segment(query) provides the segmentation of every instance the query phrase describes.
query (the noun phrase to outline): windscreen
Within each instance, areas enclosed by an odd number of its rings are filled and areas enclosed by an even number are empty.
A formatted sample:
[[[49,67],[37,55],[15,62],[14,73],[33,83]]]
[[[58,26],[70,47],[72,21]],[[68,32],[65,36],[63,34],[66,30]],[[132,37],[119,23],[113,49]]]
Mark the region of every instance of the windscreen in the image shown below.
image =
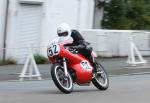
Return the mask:
[[[73,43],[73,41],[72,37],[67,38],[63,37],[57,37],[51,41],[50,44],[54,43],[61,44],[69,44]]]

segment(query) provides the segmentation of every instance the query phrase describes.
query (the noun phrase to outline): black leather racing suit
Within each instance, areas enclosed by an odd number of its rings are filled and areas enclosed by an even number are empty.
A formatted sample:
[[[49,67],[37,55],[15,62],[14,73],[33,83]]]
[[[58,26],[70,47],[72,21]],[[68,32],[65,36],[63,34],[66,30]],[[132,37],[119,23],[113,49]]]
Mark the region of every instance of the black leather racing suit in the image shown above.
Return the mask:
[[[81,34],[76,30],[72,30],[71,35],[71,36],[73,39],[73,43],[68,45],[68,46],[72,46],[77,49],[79,53],[83,55],[85,57],[93,64],[92,58],[91,54],[92,48],[88,48],[88,46],[86,46],[90,43],[85,42],[85,41]]]

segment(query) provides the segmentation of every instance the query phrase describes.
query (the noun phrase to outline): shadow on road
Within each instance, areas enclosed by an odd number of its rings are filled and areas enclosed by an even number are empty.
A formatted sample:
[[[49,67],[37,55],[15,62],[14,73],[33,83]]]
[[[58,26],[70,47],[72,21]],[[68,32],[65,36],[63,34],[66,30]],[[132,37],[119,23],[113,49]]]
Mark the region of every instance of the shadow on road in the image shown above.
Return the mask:
[[[48,95],[49,94],[54,95],[65,94],[57,89],[54,90],[48,90],[40,91],[36,91],[32,92],[34,91],[31,92],[35,94],[39,94],[42,95],[40,94],[44,95]],[[103,92],[101,93],[108,91],[109,89],[105,91],[101,91],[95,88],[96,89],[92,88],[94,89],[76,89],[71,92],[73,93],[69,93],[71,94],[82,93],[91,93],[94,92],[92,93],[97,92]],[[69,94],[68,94],[68,95],[69,95]]]

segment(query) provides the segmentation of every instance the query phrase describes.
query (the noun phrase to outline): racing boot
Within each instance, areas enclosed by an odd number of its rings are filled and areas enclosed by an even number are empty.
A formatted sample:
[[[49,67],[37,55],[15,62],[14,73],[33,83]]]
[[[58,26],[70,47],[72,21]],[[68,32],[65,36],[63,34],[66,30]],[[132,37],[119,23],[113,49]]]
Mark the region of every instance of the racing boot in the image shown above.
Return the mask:
[[[93,68],[92,72],[95,73],[97,72],[96,63],[92,62],[91,65],[92,63]]]

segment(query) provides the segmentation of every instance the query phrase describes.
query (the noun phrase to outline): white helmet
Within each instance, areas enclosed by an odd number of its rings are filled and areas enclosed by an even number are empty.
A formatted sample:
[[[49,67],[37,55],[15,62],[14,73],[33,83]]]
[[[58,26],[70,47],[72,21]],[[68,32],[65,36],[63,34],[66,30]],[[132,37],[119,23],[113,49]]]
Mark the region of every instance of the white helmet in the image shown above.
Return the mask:
[[[64,37],[72,35],[71,34],[71,30],[70,26],[66,23],[63,23],[59,25],[57,29],[57,33],[59,37],[63,37],[62,36]]]

